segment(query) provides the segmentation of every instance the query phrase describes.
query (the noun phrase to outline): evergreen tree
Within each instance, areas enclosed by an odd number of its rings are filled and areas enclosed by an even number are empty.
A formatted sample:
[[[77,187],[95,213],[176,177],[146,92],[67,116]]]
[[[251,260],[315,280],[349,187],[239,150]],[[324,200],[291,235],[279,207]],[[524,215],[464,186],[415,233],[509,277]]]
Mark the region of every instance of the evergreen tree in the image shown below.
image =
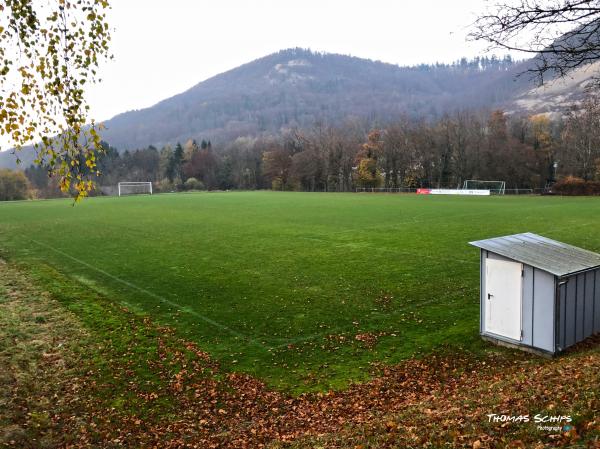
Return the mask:
[[[170,182],[174,182],[178,178],[183,182],[182,175],[182,165],[184,157],[184,151],[182,145],[178,142],[175,149],[171,155],[167,169],[166,175]]]

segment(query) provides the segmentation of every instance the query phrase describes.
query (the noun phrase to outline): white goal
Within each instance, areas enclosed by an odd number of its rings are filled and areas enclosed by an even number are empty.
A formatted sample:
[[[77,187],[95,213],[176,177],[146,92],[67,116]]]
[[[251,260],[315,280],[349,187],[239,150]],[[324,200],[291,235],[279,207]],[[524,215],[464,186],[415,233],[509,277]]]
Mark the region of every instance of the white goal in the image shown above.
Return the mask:
[[[465,180],[463,184],[463,190],[475,190],[480,189],[489,190],[491,194],[498,194],[503,195],[505,192],[505,181],[498,181],[476,180]]]
[[[152,186],[152,182],[118,182],[118,196],[137,194],[153,194]]]

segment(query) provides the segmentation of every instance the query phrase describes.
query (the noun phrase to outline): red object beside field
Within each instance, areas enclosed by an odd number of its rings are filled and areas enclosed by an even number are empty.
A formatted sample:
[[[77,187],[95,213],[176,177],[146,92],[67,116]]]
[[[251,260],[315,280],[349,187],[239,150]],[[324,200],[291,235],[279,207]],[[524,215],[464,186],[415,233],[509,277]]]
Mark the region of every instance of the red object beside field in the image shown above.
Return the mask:
[[[431,189],[423,188],[418,188],[416,193],[419,194],[431,194]]]

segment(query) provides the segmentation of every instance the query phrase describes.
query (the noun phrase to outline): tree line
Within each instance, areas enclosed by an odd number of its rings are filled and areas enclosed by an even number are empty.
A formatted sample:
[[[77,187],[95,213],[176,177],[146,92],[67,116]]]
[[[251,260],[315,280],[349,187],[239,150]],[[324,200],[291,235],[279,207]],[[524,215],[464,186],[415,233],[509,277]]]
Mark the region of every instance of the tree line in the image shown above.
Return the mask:
[[[560,177],[573,176],[588,181],[600,178],[600,102],[597,97],[589,97],[578,109],[561,118],[551,119],[543,114],[525,117],[510,116],[499,110],[487,112],[463,110],[447,114],[436,121],[413,120],[408,117],[375,127],[358,119],[339,126],[316,125],[307,129],[289,129],[279,135],[239,138],[229,143],[216,146],[206,139],[198,143],[193,140],[159,149],[153,146],[123,153],[103,142],[104,152],[97,162],[101,175],[98,179],[99,192],[109,193],[119,181],[153,181],[155,191],[259,189],[344,192],[362,188],[459,187],[466,179],[501,180],[506,182],[506,189],[543,188]],[[58,196],[61,190],[43,167],[32,166],[24,171],[28,181],[39,197]]]

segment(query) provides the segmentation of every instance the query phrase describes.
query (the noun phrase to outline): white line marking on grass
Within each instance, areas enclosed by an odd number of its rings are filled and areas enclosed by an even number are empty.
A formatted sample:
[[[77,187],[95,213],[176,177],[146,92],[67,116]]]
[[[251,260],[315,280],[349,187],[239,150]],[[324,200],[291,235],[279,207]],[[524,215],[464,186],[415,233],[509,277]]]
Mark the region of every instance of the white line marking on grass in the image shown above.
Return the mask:
[[[211,325],[220,329],[224,330],[237,337],[247,341],[268,351],[270,349],[258,341],[248,337],[226,326],[200,314],[188,307],[181,306],[181,305],[125,280],[111,274],[86,262],[64,252],[45,243],[34,240],[32,240],[34,243],[47,248],[76,262],[100,273],[130,288],[138,291],[163,303],[171,306],[177,309],[194,316]]]

